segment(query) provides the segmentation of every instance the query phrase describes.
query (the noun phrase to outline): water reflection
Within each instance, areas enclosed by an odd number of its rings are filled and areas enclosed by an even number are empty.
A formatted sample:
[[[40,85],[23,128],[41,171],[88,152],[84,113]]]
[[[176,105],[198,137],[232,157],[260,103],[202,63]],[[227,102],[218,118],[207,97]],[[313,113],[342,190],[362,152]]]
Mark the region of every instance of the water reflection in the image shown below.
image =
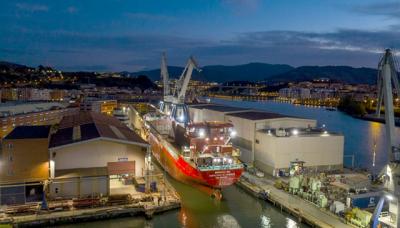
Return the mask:
[[[217,217],[217,224],[216,222],[215,227],[228,228],[236,228],[240,227],[240,226],[237,221],[232,215],[228,214],[224,214]]]
[[[261,215],[261,227],[264,228],[270,228],[271,226],[271,222],[270,218],[264,215]]]
[[[287,218],[286,220],[287,222],[286,227],[289,228],[298,228],[298,226],[296,222],[290,218]]]

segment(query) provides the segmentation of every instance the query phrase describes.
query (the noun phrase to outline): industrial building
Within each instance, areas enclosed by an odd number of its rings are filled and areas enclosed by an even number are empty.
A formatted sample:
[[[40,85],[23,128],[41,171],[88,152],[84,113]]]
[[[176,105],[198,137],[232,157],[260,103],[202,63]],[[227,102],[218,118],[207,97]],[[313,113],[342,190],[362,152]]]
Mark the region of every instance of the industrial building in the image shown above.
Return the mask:
[[[73,115],[79,113],[79,108],[71,106],[67,103],[55,102],[8,102],[0,105],[0,137],[4,137],[9,133],[17,126],[50,125],[58,123],[64,116]]]
[[[48,151],[50,126],[18,126],[2,140],[2,152],[0,158],[0,205],[5,204],[13,204],[39,201],[42,199],[43,189],[43,184],[49,177],[49,166]]]
[[[90,111],[104,114],[111,115],[113,114],[113,110],[117,108],[117,100],[105,100],[93,98],[86,98],[80,104],[80,110],[83,111]]]
[[[49,149],[50,157],[50,176],[52,179],[49,190],[50,197],[81,197],[91,195],[108,195],[110,192],[110,177],[121,175],[128,175],[134,177],[139,177],[144,175],[145,163],[145,158],[149,145],[116,118],[102,114],[91,112],[82,112],[77,115],[65,117],[60,123],[58,131],[51,136]]]
[[[256,110],[252,110],[220,105],[209,104],[190,106],[189,111],[193,121],[225,121],[233,124],[237,134],[232,140],[233,144],[240,149],[241,153],[240,158],[243,162],[254,165],[258,168],[267,173],[273,175],[288,172],[292,162],[301,162],[306,167],[321,171],[341,169],[343,165],[344,137],[340,134],[329,132],[325,129],[317,126],[317,120],[307,119]]]
[[[242,108],[238,107],[226,106],[215,104],[207,103],[209,104],[198,104],[190,105],[189,108],[189,113],[191,121],[195,122],[208,121],[225,121],[225,115],[230,113],[234,113],[246,111],[251,109]]]

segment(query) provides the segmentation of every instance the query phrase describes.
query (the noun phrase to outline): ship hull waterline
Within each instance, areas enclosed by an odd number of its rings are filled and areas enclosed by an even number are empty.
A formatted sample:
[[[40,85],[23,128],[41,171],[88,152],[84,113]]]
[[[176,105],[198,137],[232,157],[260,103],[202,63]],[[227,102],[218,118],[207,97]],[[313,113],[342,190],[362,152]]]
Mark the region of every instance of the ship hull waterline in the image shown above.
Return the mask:
[[[194,185],[211,196],[214,197],[221,198],[220,191],[223,188],[231,185],[238,181],[243,171],[243,168],[231,169],[201,171],[195,168],[185,160],[182,156],[171,151],[171,146],[166,146],[157,139],[157,137],[150,133],[149,138],[152,154],[164,170],[175,179],[184,183],[190,184]]]

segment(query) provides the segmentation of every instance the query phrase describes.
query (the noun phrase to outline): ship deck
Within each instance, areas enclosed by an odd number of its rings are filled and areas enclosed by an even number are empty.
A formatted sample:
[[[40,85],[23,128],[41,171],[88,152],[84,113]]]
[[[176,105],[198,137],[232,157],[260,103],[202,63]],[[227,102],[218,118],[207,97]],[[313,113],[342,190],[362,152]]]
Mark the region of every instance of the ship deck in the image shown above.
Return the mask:
[[[200,171],[212,171],[221,170],[236,169],[240,169],[244,167],[237,158],[234,158],[234,163],[229,165],[225,165],[201,166],[198,167],[194,160],[189,157],[184,156],[180,147],[172,136],[172,126],[170,121],[166,119],[156,118],[154,120],[146,121],[152,129],[157,132],[157,135],[162,137],[162,139],[166,141],[169,145],[173,147],[173,152],[174,150],[175,155],[179,156],[192,166]],[[151,104],[147,104],[146,108],[141,107],[141,111],[138,113],[143,121],[145,115],[158,116],[164,116],[161,112]],[[209,156],[214,157],[213,154]]]

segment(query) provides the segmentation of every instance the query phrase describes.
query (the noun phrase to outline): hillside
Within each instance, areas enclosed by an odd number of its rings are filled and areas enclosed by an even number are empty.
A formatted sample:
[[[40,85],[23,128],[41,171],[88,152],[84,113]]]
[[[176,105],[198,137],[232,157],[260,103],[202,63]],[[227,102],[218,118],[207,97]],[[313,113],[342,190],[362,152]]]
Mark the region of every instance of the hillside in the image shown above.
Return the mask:
[[[304,81],[311,80],[317,78],[328,78],[332,80],[340,81],[350,83],[359,83],[374,84],[376,83],[377,71],[376,69],[368,68],[355,68],[347,66],[302,66],[304,67],[299,67],[287,72],[269,78],[269,81],[283,82],[294,81]]]
[[[312,80],[318,78],[328,78],[332,80],[350,83],[376,84],[376,80],[377,70],[370,68],[357,68],[346,66],[303,66],[296,68],[294,68],[288,65],[278,65],[259,63],[250,63],[250,64],[231,66],[215,65],[202,67],[202,73],[194,72],[192,78],[196,80],[201,80],[218,82],[239,81],[251,81],[255,82],[259,81],[276,82],[303,81]],[[153,80],[160,80],[160,72],[159,68],[154,70],[131,73],[131,75],[146,75]],[[168,69],[171,77],[175,78],[179,76],[184,69],[181,67],[169,67]]]
[[[206,66],[202,67],[202,71],[200,73],[196,71],[193,72],[193,79],[198,80],[202,80],[218,82],[235,81],[245,80],[256,81],[261,81],[267,79],[272,76],[281,74],[289,71],[295,68],[288,65],[273,64],[257,63],[250,63],[248,64],[232,66],[214,65]],[[133,73],[134,76],[141,75],[147,75],[150,79],[155,80],[160,80],[160,69],[155,69],[157,70],[143,71]],[[168,67],[169,75],[174,78],[179,77],[183,70],[183,67]]]
[[[196,80],[215,82],[246,81],[259,82],[257,81],[278,82],[301,81],[309,81],[318,78],[328,78],[332,80],[355,84],[359,83],[376,84],[377,71],[376,69],[361,67],[363,68],[357,68],[346,66],[303,66],[295,68],[288,65],[278,64],[254,63],[247,64],[231,66],[217,65],[203,66],[201,72],[194,71],[192,78]],[[25,76],[33,76],[25,70],[30,69],[35,69],[23,65],[2,61],[0,61],[0,70],[16,70],[25,73]],[[153,81],[160,80],[160,69],[128,73],[130,72],[121,72],[122,75],[134,76],[145,75]],[[183,71],[183,67],[171,66],[168,69],[171,78],[178,78]],[[13,75],[13,77],[3,73],[0,78],[0,81],[16,79],[23,79],[24,75]],[[63,74],[69,74],[65,72]]]
[[[16,70],[14,69],[18,69],[29,68],[26,66],[14,63],[4,61],[0,61],[0,69],[5,70],[12,69]]]

